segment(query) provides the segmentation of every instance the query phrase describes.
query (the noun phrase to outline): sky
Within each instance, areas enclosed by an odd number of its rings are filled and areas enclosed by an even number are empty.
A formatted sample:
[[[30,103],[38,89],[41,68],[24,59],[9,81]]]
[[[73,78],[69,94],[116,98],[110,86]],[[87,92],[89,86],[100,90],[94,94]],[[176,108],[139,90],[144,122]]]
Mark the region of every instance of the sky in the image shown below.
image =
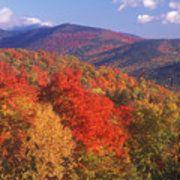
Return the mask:
[[[95,27],[99,27],[121,32],[129,33],[143,37],[148,38],[180,38],[180,0],[0,0],[0,28],[5,29],[10,29],[14,27],[21,26],[37,25],[46,26],[53,26],[65,23],[77,24]]]

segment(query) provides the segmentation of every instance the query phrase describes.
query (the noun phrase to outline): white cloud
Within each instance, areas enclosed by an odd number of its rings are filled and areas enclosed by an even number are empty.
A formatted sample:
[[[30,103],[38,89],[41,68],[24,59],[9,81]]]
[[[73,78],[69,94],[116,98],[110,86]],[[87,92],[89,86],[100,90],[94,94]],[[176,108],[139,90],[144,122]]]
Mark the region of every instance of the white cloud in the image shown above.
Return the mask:
[[[140,14],[140,16],[139,14],[137,18],[138,22],[143,24],[148,23],[154,20],[155,18],[155,17],[145,14]]]
[[[124,10],[124,9],[129,7],[132,8],[140,7],[142,6],[149,9],[155,9],[158,5],[164,1],[165,0],[112,0],[113,3],[118,3],[119,5],[119,6],[118,10],[120,11]]]
[[[169,7],[173,9],[179,10],[180,12],[180,2],[175,2],[173,1],[169,3]]]
[[[12,10],[6,7],[5,7],[1,9],[0,10],[0,28],[6,29],[8,28],[12,28],[16,26],[29,26],[33,25],[48,26],[52,26],[52,23],[48,21],[43,21],[37,18],[33,17],[18,17],[14,14]]]
[[[144,7],[151,9],[155,9],[157,6],[159,2],[156,0],[143,0],[143,3]]]
[[[180,11],[174,10],[172,11],[170,11],[165,14],[162,14],[157,16],[153,16],[145,14],[142,14],[138,15],[137,20],[139,23],[144,24],[154,21],[159,21],[163,23],[164,24],[180,24]]]
[[[5,7],[1,9],[0,10],[0,25],[6,24],[9,23],[9,22],[11,19],[13,15],[13,13],[9,8]]]
[[[31,17],[26,17],[22,18],[22,21],[23,25],[27,25],[27,26],[31,25],[35,25],[48,26],[52,26],[52,23],[47,21],[48,22],[45,22],[37,18]]]
[[[170,24],[168,23],[175,24],[180,24],[180,2],[171,1],[170,3],[169,1],[169,8],[173,9],[172,10],[168,12],[163,16],[163,21],[161,21],[165,24]]]
[[[163,23],[167,24],[170,23],[176,24],[180,24],[180,11],[176,10],[172,10],[174,11],[169,11],[164,17]]]
[[[134,8],[139,6],[140,5],[142,0],[121,0],[119,6],[118,11],[121,11],[128,7]]]

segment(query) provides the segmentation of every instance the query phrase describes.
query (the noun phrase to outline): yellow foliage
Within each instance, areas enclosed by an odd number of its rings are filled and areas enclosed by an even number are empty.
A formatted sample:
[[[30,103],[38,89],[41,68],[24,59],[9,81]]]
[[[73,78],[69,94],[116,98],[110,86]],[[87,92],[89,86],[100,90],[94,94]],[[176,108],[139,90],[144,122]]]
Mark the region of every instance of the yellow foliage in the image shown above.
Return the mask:
[[[91,90],[93,91],[93,93],[101,95],[104,95],[106,93],[100,88],[95,88]]]
[[[64,128],[59,117],[53,111],[51,106],[49,105],[39,105],[38,104],[36,117],[34,122],[34,126],[30,129],[29,134],[30,139],[28,143],[24,145],[30,149],[29,155],[35,158],[35,168],[37,172],[34,175],[35,178],[40,179],[48,178],[53,177],[57,177],[61,179],[63,175],[64,168],[62,164],[63,162],[63,158],[70,157],[74,146],[73,144],[70,130],[68,128]]]

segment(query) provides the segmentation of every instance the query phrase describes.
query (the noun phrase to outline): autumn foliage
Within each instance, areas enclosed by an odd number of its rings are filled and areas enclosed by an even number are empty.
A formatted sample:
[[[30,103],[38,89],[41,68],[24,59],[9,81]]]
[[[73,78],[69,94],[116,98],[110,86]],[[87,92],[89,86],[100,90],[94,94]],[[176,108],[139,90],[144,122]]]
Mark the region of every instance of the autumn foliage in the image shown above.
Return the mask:
[[[0,179],[117,179],[158,179],[166,178],[173,179],[177,177],[178,134],[178,122],[179,118],[178,99],[178,95],[171,92],[149,81],[142,79],[138,82],[133,78],[115,69],[101,67],[97,69],[90,65],[79,62],[75,57],[59,57],[43,52],[30,52],[22,50],[7,49],[0,53],[0,148]]]
[[[116,108],[111,100],[107,97],[103,95],[98,95],[93,93],[90,89],[86,89],[81,85],[82,75],[82,71],[75,71],[71,69],[66,69],[61,72],[54,75],[52,78],[51,84],[45,89],[45,98],[47,97],[53,103],[55,111],[64,117],[67,124],[72,130],[72,132],[77,141],[81,142],[86,146],[87,150],[91,150],[97,152],[103,151],[104,149],[110,152],[114,152],[118,155],[121,155],[123,152],[123,146],[128,136],[124,129],[124,125],[131,121],[132,116],[126,116],[123,111],[124,107]],[[132,108],[127,107],[125,113],[127,113],[127,111],[132,112]]]

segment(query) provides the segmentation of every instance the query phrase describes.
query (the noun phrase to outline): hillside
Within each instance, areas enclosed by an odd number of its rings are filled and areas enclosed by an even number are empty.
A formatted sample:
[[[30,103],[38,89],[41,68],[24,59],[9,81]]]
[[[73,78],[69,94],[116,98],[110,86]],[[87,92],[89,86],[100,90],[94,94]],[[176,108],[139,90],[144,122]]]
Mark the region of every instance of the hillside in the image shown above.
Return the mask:
[[[37,52],[18,49],[5,49],[0,51],[0,168],[0,179],[115,179],[166,179],[177,179],[178,175],[178,146],[179,100],[178,95],[169,91],[164,88],[149,81],[145,81],[143,78],[138,82],[133,78],[116,69],[106,67],[96,68],[92,65],[81,62],[76,58],[59,56],[42,51]]]
[[[60,54],[64,54],[73,55],[77,56],[85,61],[90,55],[97,53],[104,52],[105,50],[109,50],[124,45],[133,43],[137,41],[141,40],[141,38],[130,35],[124,33],[120,33],[102,29],[76,25],[68,24],[64,24],[59,26],[53,27],[46,27],[38,28],[20,33],[19,34],[9,38],[6,38],[0,41],[0,48],[25,48],[35,50],[41,49]]]
[[[0,29],[0,41],[3,37],[4,38],[11,36],[12,33],[11,32]]]
[[[23,48],[33,50],[37,50],[41,49],[63,55],[72,55],[97,66],[105,65],[120,68],[129,74],[138,77],[143,76],[148,79],[154,80],[159,83],[169,88],[177,90],[180,88],[179,77],[180,45],[180,39],[168,40],[147,40],[128,34],[97,28],[68,24],[64,24],[56,27],[50,27],[36,28],[31,30],[19,32],[7,37],[4,36],[0,41],[0,48]],[[4,30],[2,34],[5,34]]]
[[[98,66],[103,65],[111,66],[115,67],[119,67],[125,71],[129,74],[137,77],[144,76],[145,78],[154,80],[159,83],[168,87],[176,88],[180,88],[179,76],[180,68],[179,70],[180,62],[180,40],[143,40],[145,41],[138,42],[133,44],[118,48],[113,49],[113,50],[94,55],[90,58],[90,62]]]

